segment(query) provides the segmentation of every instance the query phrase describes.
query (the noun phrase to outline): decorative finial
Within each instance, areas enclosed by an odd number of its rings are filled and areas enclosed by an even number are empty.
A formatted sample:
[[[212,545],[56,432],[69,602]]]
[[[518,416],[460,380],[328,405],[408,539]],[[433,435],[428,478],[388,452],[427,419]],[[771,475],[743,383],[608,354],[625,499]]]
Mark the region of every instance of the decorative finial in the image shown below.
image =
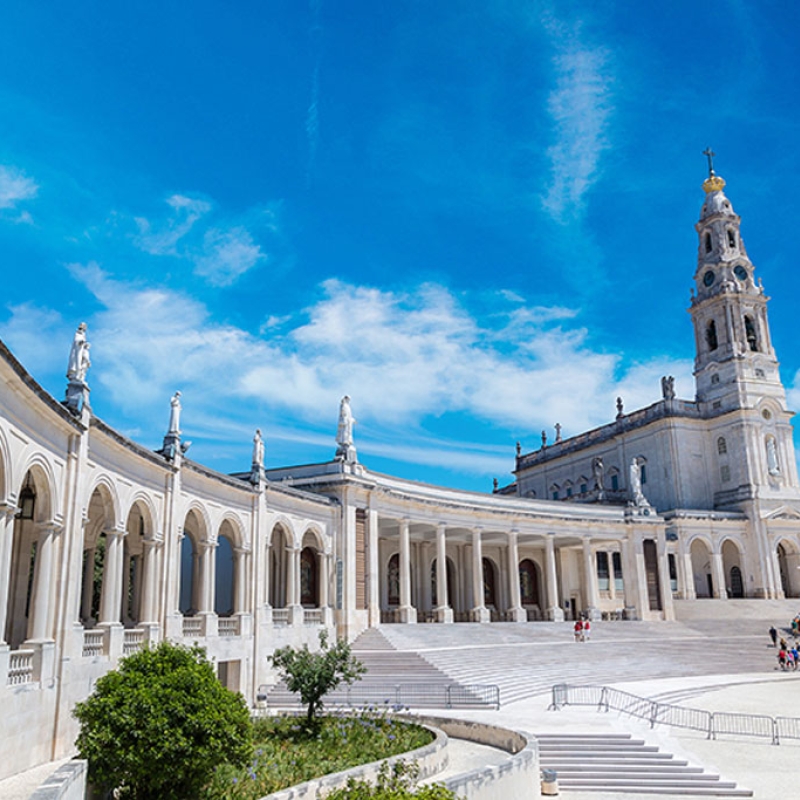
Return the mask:
[[[562,441],[562,437],[561,433],[562,427],[560,423],[556,423],[554,427],[555,427],[556,436],[555,437],[555,441],[556,443],[560,443]]]
[[[620,419],[624,414],[624,406],[622,397],[617,397],[616,401],[617,415],[617,419]]]
[[[545,430],[542,430],[541,434],[542,448],[546,447],[547,443],[547,434]]]
[[[520,458],[521,452],[521,444],[518,440],[516,443],[516,456]]]
[[[493,480],[493,488],[494,492],[497,492],[499,485],[499,480],[495,477]]]
[[[709,177],[703,182],[703,188],[706,193],[721,191],[724,187],[726,185],[724,179],[715,173],[713,167],[713,158],[716,154],[708,147],[702,153],[708,158]]]

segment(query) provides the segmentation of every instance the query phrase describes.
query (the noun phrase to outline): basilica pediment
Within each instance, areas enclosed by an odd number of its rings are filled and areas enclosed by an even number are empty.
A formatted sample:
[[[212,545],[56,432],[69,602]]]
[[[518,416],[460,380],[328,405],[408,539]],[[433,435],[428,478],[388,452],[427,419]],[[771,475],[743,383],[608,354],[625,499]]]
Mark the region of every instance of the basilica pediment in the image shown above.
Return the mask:
[[[776,520],[800,521],[800,509],[790,506],[783,506],[765,515],[763,519]]]

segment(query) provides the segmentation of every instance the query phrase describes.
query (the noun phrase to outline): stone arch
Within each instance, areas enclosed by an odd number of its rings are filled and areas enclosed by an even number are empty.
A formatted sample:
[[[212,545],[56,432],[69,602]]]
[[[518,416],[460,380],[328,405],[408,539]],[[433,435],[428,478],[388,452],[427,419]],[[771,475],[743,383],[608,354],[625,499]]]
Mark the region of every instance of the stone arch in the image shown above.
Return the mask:
[[[745,598],[745,591],[742,568],[742,562],[743,554],[742,549],[737,541],[731,538],[726,538],[721,542],[720,551],[722,556],[726,585],[725,589],[728,597],[733,598]]]
[[[541,576],[541,572],[538,564],[531,558],[523,558],[519,563],[520,589],[520,599],[523,607],[531,607],[542,608],[541,589],[542,585]]]
[[[295,526],[287,515],[279,514],[272,519],[270,532],[269,542],[271,546],[271,538],[276,528],[281,528],[287,543],[294,547],[300,545],[300,540],[295,529]]]
[[[144,491],[137,491],[131,498],[125,515],[125,519],[129,520],[132,512],[137,509],[144,522],[144,538],[151,540],[155,540],[160,537],[160,533],[157,522],[159,515],[152,497]]]
[[[10,542],[6,549],[9,560],[7,567],[8,583],[4,601],[6,612],[3,639],[13,651],[32,635],[34,628],[35,594],[50,592],[51,575],[40,576],[41,559],[37,558],[41,541],[41,533],[53,525],[53,511],[55,504],[53,496],[54,484],[49,463],[37,454],[27,462],[27,467],[21,474],[21,480],[13,495],[19,507],[10,528]],[[51,621],[43,616],[38,625],[39,630],[45,629],[49,638]]]
[[[142,493],[133,500],[128,509],[125,526],[126,530],[123,551],[122,612],[122,622],[127,627],[133,627],[143,620],[145,558],[153,558],[152,552],[146,553],[145,541],[154,541],[154,508],[148,497]],[[154,586],[150,586],[148,590],[153,591]],[[82,618],[85,612],[82,604]]]
[[[32,456],[26,463],[21,473],[22,477],[17,488],[15,495],[18,498],[30,475],[36,497],[34,513],[34,522],[39,523],[53,523],[60,514],[56,511],[61,508],[61,499],[58,492],[58,487],[52,465],[42,455],[37,453]]]
[[[318,552],[327,553],[328,549],[326,545],[326,538],[324,534],[324,530],[316,523],[307,523],[300,538],[302,547],[310,546],[315,548]]]
[[[226,511],[221,520],[217,529],[217,537],[219,537],[221,531],[225,528],[227,532],[226,534],[235,547],[246,547],[248,543],[245,525],[240,517],[232,511]]]
[[[121,512],[121,503],[118,490],[114,481],[107,474],[99,474],[92,482],[86,495],[87,499],[85,507],[88,516],[92,502],[98,496],[102,498],[105,514],[105,525],[109,528],[122,527],[124,519]]]
[[[782,590],[785,597],[800,597],[800,549],[795,541],[783,536],[776,544],[775,548]]]
[[[712,545],[703,537],[697,536],[689,544],[696,598],[710,598],[714,596],[714,590],[711,561]]]

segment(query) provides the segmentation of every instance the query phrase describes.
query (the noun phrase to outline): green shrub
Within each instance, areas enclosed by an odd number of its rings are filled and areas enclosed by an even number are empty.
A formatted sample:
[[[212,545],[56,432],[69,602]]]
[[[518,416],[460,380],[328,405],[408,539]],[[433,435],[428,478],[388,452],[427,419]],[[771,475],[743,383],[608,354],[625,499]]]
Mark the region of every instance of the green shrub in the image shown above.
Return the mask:
[[[328,774],[411,751],[430,743],[433,739],[432,733],[421,726],[394,719],[386,713],[365,710],[356,715],[319,717],[312,731],[305,726],[302,719],[295,717],[274,717],[258,719],[254,724],[254,756],[245,768],[234,768],[229,765],[220,765],[203,797],[212,800],[256,800],[274,792]]]
[[[345,787],[325,795],[325,800],[411,800],[457,800],[457,796],[442,784],[431,784],[414,789],[414,785],[418,776],[418,768],[416,764],[397,761],[390,768],[387,762],[382,763],[375,785],[363,780],[349,779]]]
[[[319,652],[311,652],[306,644],[299,648],[289,646],[276,650],[270,659],[281,677],[286,683],[290,691],[300,693],[301,702],[307,707],[306,725],[312,728],[315,716],[323,709],[323,697],[342,683],[350,684],[359,679],[366,671],[366,667],[353,656],[349,645],[344,639],[338,639],[332,647],[328,645],[327,632],[323,630],[319,633],[320,647]]]
[[[222,686],[217,679],[212,665],[200,647],[187,648],[163,642],[153,649],[145,649],[122,660],[119,667],[100,678],[92,695],[76,707],[73,713],[82,726],[76,743],[81,757],[89,760],[89,780],[103,789],[121,788],[121,796],[135,800],[180,800],[198,796],[211,777],[216,766],[225,762],[236,765],[246,764],[252,753],[252,728],[248,709],[243,698]]]

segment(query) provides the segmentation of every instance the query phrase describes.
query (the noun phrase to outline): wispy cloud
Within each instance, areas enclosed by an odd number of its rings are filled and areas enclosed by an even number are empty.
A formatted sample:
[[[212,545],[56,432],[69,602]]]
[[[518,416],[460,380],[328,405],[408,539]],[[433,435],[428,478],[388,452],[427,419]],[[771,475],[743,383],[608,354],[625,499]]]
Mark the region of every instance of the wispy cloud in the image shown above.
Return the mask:
[[[36,198],[39,188],[36,182],[22,171],[13,167],[0,165],[0,210],[16,211],[19,203]],[[10,215],[11,221],[19,223],[32,224],[33,220],[29,212],[24,210],[15,215]]]
[[[134,219],[139,232],[132,239],[138,248],[151,255],[176,257],[191,262],[195,273],[214,286],[228,286],[246,272],[267,259],[250,231],[242,224],[216,224],[209,226],[208,218],[214,207],[207,200],[176,194],[166,200],[172,214],[165,220],[155,224],[143,216]],[[259,225],[272,237],[279,236],[278,216],[275,208],[271,207],[257,214]]]
[[[143,217],[134,218],[140,233],[133,239],[137,246],[145,252],[155,255],[178,255],[177,245],[190,232],[197,221],[211,210],[211,205],[203,200],[176,194],[167,199],[166,202],[173,212],[172,216],[156,229],[149,220]]]
[[[601,155],[609,146],[607,135],[610,119],[613,111],[612,96],[613,75],[611,54],[606,48],[585,43],[581,39],[580,24],[570,31],[567,25],[550,19],[546,27],[557,50],[553,60],[555,86],[549,95],[547,107],[553,124],[552,132],[555,140],[547,150],[551,174],[547,190],[541,197],[543,206],[556,221],[565,222],[580,215],[583,208],[585,195],[597,179]]]
[[[244,227],[235,227],[225,230],[214,227],[206,231],[203,241],[203,254],[195,259],[195,273],[204,277],[213,285],[220,286],[229,285],[261,261],[265,260],[266,256],[254,241],[250,233]]]

